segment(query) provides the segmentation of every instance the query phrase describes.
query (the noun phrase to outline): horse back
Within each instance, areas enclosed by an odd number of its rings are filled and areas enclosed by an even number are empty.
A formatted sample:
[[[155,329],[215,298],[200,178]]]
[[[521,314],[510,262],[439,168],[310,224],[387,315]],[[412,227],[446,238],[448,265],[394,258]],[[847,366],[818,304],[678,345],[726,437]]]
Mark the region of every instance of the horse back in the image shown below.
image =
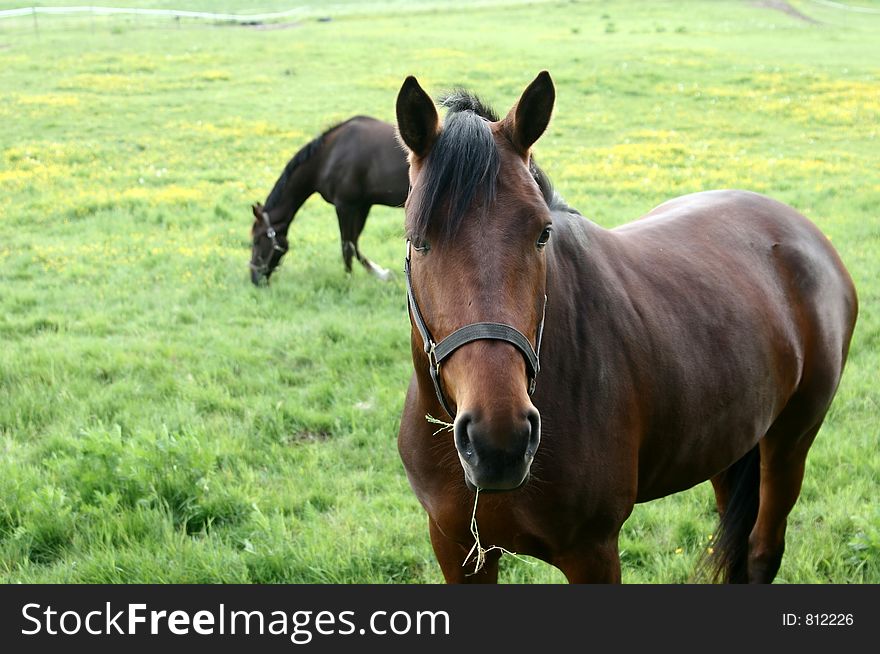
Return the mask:
[[[661,204],[642,218],[612,230],[622,240],[622,246],[644,261],[643,274],[648,275],[647,266],[662,258],[665,251],[683,261],[683,282],[692,289],[700,278],[711,280],[706,289],[723,291],[725,286],[747,285],[773,299],[778,311],[770,312],[778,319],[787,316],[800,322],[801,331],[806,331],[808,320],[828,338],[842,345],[850,339],[857,312],[857,298],[852,280],[830,240],[815,224],[791,207],[766,196],[747,191],[725,190],[690,194]],[[767,310],[757,298],[743,297],[743,309]],[[704,298],[708,306],[724,304],[724,294],[719,298]],[[664,287],[674,286],[678,280],[668,275]]]
[[[790,207],[758,194],[738,191],[715,191],[684,196],[662,204],[640,219],[607,232],[582,219],[576,229],[587,249],[579,258],[589,262],[568,272],[579,278],[572,311],[590,317],[570,339],[580,350],[581,361],[602,361],[601,375],[582,367],[587,378],[579,385],[583,397],[572,397],[600,417],[585,429],[600,446],[619,448],[619,461],[638,461],[637,502],[689,488],[722,470],[753,448],[795,394],[807,384],[817,389],[809,410],[824,415],[840,379],[857,312],[857,301],[851,278],[827,238],[810,221]]]
[[[404,151],[397,140],[395,127],[389,123],[367,116],[356,116],[341,125],[330,136],[322,154],[319,178],[317,186],[325,200],[334,204],[376,205],[401,206],[405,200],[408,189],[408,164]]]

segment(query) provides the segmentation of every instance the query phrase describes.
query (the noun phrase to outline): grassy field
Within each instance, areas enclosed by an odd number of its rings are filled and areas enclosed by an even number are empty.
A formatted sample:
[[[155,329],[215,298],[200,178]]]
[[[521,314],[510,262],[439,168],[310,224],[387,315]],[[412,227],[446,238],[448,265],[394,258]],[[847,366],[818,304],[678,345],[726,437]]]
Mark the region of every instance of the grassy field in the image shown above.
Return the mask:
[[[250,203],[264,200],[288,158],[321,130],[358,112],[392,121],[396,93],[405,75],[414,74],[432,95],[456,85],[471,87],[503,113],[539,70],[549,68],[558,89],[555,117],[535,154],[567,201],[606,228],[634,219],[668,198],[700,189],[735,187],[756,190],[791,204],[812,218],[837,246],[860,292],[861,314],[843,384],[809,459],[803,493],[792,514],[779,583],[880,583],[880,378],[880,15],[849,12],[806,1],[792,3],[816,23],[747,2],[571,2],[465,4],[338,2],[272,28],[136,17],[39,17],[0,21],[0,582],[436,583],[442,580],[428,540],[426,516],[409,489],[396,449],[397,426],[411,367],[403,275],[384,285],[360,270],[344,274],[333,208],[313,197],[291,229],[291,252],[268,289],[254,289],[248,279]],[[621,535],[623,580],[630,583],[685,583],[716,525],[711,488],[707,484],[637,508]],[[362,250],[384,267],[402,269],[402,211],[375,207],[361,239]],[[505,557],[500,578],[507,582],[561,582],[558,570]],[[249,11],[286,9],[295,3],[267,0]],[[178,3],[142,0],[116,6],[175,7]],[[188,9],[232,8],[208,1],[186,4]],[[857,2],[880,11],[877,0]]]

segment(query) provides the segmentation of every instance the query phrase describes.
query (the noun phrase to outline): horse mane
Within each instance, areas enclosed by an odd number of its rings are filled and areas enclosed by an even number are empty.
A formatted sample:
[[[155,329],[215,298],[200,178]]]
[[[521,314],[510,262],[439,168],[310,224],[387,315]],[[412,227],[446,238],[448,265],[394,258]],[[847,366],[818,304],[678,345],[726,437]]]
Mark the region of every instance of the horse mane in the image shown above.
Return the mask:
[[[263,207],[267,211],[274,209],[282,200],[283,191],[296,168],[312,157],[321,146],[328,135],[340,127],[354,119],[350,118],[327,129],[304,146],[294,155],[286,165],[278,179],[269,194]]]
[[[415,240],[424,240],[429,233],[442,240],[448,240],[454,236],[473,201],[479,199],[484,209],[490,205],[495,196],[500,165],[500,157],[488,122],[497,122],[499,118],[495,111],[477,96],[463,89],[456,89],[440,98],[440,105],[448,109],[441,133],[427,156],[420,183],[420,194],[412,212],[413,219],[409,237]],[[568,210],[567,206],[553,188],[549,179],[532,158],[529,162],[529,170],[536,181],[547,205],[552,210]],[[434,225],[432,219],[442,207],[447,210],[442,224]]]
[[[542,194],[543,198],[551,212],[559,211],[569,213],[579,213],[578,211],[569,206],[555,189],[546,173],[539,167],[532,156],[529,161],[529,169],[537,184]]]

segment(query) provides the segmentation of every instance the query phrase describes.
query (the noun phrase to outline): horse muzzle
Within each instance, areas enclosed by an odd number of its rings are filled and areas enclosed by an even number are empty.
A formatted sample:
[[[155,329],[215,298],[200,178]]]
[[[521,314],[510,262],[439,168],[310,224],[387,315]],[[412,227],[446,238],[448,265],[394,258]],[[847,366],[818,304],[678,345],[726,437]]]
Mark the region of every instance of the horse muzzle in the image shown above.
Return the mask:
[[[472,490],[478,488],[482,491],[507,491],[517,489],[528,480],[530,468],[540,442],[540,415],[536,408],[530,405],[519,417],[506,420],[492,420],[481,417],[477,411],[460,411],[454,424],[454,441],[464,473],[466,483]]]
[[[255,265],[252,261],[249,265],[251,281],[253,285],[258,287],[263,286],[268,286],[271,273],[266,265]]]

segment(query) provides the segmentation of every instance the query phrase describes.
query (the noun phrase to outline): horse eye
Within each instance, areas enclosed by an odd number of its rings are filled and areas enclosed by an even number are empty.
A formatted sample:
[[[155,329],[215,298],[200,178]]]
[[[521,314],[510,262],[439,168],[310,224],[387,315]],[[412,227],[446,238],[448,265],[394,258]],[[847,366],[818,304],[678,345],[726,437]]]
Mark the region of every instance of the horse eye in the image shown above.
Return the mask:
[[[549,227],[545,227],[538,239],[537,244],[538,248],[545,246],[549,240],[551,233],[551,228]]]
[[[424,240],[419,240],[411,242],[413,249],[421,253],[426,253],[430,250],[430,246],[428,242]]]

